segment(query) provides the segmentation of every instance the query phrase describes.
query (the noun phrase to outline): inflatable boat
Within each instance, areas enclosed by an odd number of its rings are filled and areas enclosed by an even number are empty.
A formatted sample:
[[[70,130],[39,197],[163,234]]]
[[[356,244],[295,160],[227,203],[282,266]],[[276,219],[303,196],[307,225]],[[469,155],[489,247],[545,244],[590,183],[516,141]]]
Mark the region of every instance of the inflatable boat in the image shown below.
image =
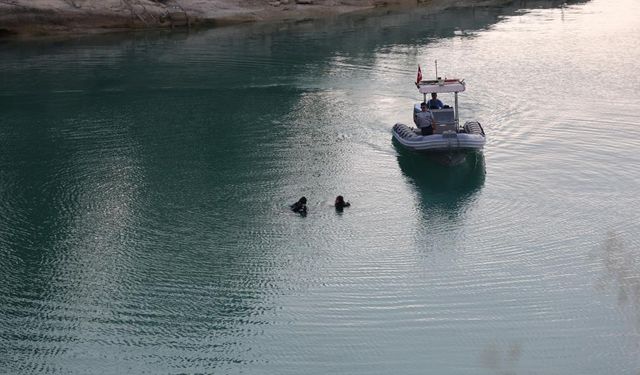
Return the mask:
[[[465,80],[453,79],[420,80],[415,84],[423,95],[423,103],[427,103],[426,95],[433,93],[454,93],[454,108],[446,105],[441,108],[428,109],[432,116],[432,134],[427,134],[421,129],[416,126],[410,126],[397,122],[392,129],[394,139],[403,146],[415,151],[424,152],[443,153],[441,152],[451,153],[475,151],[481,150],[484,146],[486,139],[483,128],[478,121],[466,121],[463,126],[459,126],[458,107],[458,93],[465,91]],[[414,106],[414,115],[422,111],[419,103]]]

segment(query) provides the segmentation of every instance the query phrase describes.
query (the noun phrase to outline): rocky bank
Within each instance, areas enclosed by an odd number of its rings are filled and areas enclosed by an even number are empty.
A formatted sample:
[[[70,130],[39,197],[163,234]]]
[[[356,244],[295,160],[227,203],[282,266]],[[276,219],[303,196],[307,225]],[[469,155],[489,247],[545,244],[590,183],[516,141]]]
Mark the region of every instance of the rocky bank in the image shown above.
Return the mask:
[[[316,18],[378,7],[413,6],[428,6],[437,9],[456,6],[471,6],[493,4],[507,1],[493,0],[0,0],[0,37],[45,35],[67,33],[77,33],[81,34],[133,29],[217,26],[234,23],[274,20],[290,20]]]

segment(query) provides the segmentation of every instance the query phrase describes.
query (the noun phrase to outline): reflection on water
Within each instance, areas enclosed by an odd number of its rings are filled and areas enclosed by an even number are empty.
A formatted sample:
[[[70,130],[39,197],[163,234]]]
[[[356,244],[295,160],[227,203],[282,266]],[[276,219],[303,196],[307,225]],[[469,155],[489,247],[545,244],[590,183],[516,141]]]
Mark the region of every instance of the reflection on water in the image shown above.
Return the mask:
[[[513,343],[506,344],[505,347],[495,344],[491,344],[486,347],[481,354],[480,362],[483,367],[495,374],[516,374],[517,366],[518,362],[522,356],[522,345],[517,342],[511,342]]]
[[[485,162],[483,153],[469,153],[464,161],[454,166],[445,165],[432,155],[417,153],[406,150],[399,145],[397,157],[399,165],[403,173],[409,180],[419,194],[425,211],[429,211],[435,208],[453,212],[463,210],[466,205],[473,200],[476,193],[480,191],[485,181]]]
[[[640,334],[640,262],[637,253],[638,249],[630,247],[625,243],[622,233],[614,231],[609,231],[601,249],[601,258],[604,269],[604,275],[598,282],[596,286],[598,290],[603,292],[610,288],[614,288],[617,293],[617,301],[619,310],[629,317],[632,321],[634,332]]]

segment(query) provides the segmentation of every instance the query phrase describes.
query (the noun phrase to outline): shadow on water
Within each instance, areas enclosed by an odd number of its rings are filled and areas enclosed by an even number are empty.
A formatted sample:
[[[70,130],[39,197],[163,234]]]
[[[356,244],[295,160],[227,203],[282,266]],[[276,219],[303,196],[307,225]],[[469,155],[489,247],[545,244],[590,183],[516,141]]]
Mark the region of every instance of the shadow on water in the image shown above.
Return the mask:
[[[438,209],[456,214],[463,210],[474,198],[484,184],[485,178],[485,162],[483,153],[469,153],[464,161],[452,166],[443,164],[438,156],[416,153],[397,146],[398,153],[397,158],[401,170],[419,194],[423,208],[427,211]]]

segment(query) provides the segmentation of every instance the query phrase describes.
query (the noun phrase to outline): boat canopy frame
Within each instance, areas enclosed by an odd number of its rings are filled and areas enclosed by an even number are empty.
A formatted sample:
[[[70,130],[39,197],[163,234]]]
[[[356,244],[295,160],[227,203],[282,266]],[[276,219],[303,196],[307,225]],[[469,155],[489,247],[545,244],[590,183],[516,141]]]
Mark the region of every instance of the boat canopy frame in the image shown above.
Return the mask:
[[[454,93],[455,100],[454,104],[455,122],[457,127],[459,127],[458,102],[458,92],[465,92],[466,86],[464,79],[442,79],[440,78],[435,80],[423,80],[416,84],[419,92],[423,94],[423,102],[427,102],[427,94],[436,93]]]

